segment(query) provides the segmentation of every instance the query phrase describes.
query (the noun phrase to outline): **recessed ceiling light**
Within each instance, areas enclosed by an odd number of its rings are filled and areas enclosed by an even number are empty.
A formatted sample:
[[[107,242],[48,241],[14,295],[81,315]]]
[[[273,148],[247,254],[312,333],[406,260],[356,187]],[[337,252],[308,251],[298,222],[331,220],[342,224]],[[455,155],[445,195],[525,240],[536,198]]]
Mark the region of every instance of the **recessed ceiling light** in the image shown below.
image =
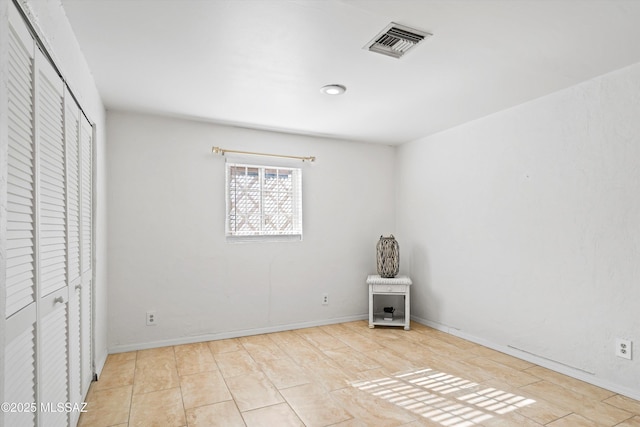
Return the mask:
[[[329,95],[338,95],[342,94],[346,91],[346,87],[342,85],[336,84],[330,84],[332,85],[327,85],[322,87],[320,90],[323,93]]]

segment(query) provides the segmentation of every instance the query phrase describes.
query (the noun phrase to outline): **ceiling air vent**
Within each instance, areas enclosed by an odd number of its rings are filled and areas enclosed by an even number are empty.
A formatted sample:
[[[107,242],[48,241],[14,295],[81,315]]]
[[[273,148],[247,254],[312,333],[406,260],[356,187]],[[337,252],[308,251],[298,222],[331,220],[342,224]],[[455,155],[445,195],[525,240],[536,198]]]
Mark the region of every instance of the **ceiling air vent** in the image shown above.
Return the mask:
[[[432,34],[405,26],[398,24],[392,22],[371,41],[363,48],[396,58],[400,58],[423,40]]]

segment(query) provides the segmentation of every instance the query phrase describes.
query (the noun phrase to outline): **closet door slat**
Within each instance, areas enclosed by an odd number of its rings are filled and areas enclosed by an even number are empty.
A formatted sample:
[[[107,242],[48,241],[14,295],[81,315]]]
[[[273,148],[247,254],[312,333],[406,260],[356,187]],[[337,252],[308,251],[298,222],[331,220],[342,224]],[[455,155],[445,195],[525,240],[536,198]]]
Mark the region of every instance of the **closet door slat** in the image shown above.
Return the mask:
[[[65,133],[67,157],[67,200],[68,204],[67,208],[68,224],[68,260],[69,282],[71,283],[80,277],[80,183],[80,161],[79,157],[80,119],[80,110],[70,96],[65,98],[68,102],[65,105]]]
[[[37,63],[36,100],[36,138],[38,157],[39,178],[38,182],[39,208],[39,254],[41,262],[39,281],[40,296],[45,296],[66,286],[67,263],[66,248],[66,194],[64,120],[64,91],[62,82],[49,64],[44,60]]]
[[[83,118],[80,129],[80,153],[81,159],[80,186],[81,208],[81,264],[83,273],[91,270],[92,224],[92,189],[93,185],[92,178],[92,162],[93,130],[89,122]]]
[[[5,349],[5,361],[4,376],[5,398],[11,402],[31,402],[36,403],[36,390],[35,386],[36,370],[36,343],[36,334],[35,323],[30,323],[21,333],[6,344]],[[27,412],[8,412],[4,413],[4,426],[31,427],[35,425],[35,412]]]
[[[68,314],[67,302],[62,303],[55,303],[55,307],[40,320],[41,333],[40,338],[41,354],[47,356],[40,359],[40,403],[46,405],[55,405],[59,402],[68,402],[68,350],[67,346],[68,340],[67,318]],[[42,418],[41,426],[64,427],[68,425],[68,414],[64,412],[55,412],[40,412]]]
[[[9,106],[8,125],[7,206],[7,265],[6,274],[7,280],[5,308],[5,317],[9,317],[35,301],[35,258],[34,251],[35,243],[33,231],[35,224],[34,210],[35,196],[34,144],[33,140],[34,132],[33,120],[34,108],[33,101],[34,47],[33,42],[23,28],[10,21],[9,32],[9,83],[8,100]]]

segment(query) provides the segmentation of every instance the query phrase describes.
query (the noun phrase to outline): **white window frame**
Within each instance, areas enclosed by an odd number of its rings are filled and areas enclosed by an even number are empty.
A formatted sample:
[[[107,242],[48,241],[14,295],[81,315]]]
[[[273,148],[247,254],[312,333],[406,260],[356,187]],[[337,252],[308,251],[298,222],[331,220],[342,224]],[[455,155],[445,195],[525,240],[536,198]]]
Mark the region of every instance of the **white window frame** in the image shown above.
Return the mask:
[[[256,240],[279,241],[302,240],[302,169],[293,167],[271,165],[227,162],[225,168],[225,198],[226,202],[225,223],[225,234],[228,241],[252,241]],[[268,230],[265,226],[270,215],[275,214],[266,211],[266,207],[269,203],[269,195],[275,193],[281,193],[281,189],[277,189],[273,192],[266,188],[266,179],[267,171],[284,172],[291,175],[291,188],[286,194],[290,197],[289,210],[290,208],[289,218],[291,225],[290,230]],[[258,177],[258,189],[254,189],[255,203],[259,206],[255,207],[253,212],[238,212],[238,191],[235,187],[239,182],[232,179],[232,171],[236,168],[257,169]],[[254,216],[253,229],[238,229],[239,217],[250,214]],[[276,202],[276,215],[278,208]]]

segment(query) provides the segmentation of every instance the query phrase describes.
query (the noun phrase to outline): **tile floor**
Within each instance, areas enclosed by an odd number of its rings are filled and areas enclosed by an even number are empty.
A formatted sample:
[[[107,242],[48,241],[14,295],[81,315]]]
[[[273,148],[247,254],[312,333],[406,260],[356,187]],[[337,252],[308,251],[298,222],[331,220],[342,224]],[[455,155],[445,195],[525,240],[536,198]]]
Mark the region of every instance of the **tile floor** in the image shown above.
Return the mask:
[[[98,382],[93,383],[87,396],[88,412],[81,415],[79,426],[208,426],[265,426],[270,427],[293,426],[407,426],[548,426],[557,427],[601,426],[640,427],[640,402],[616,394],[416,323],[409,332],[399,328],[368,328],[366,320],[291,331],[110,355]]]

